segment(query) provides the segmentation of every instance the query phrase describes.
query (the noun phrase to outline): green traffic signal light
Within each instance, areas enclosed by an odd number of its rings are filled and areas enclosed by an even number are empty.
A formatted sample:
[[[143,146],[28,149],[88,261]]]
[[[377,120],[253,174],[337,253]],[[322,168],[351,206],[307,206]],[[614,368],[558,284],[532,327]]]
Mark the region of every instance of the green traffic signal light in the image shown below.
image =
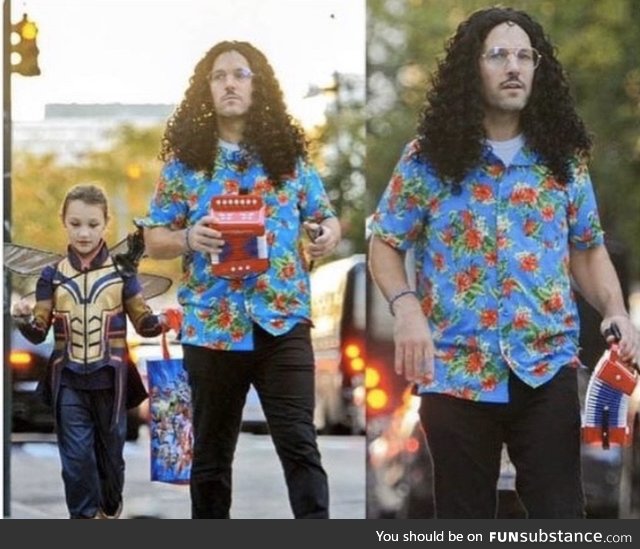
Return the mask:
[[[11,63],[11,72],[15,72],[24,76],[36,76],[42,74],[38,65],[38,58],[39,50],[36,43],[36,39],[38,32],[37,25],[33,22],[28,20],[27,14],[23,14],[23,19],[18,23],[11,25],[12,38],[11,51],[12,56]]]

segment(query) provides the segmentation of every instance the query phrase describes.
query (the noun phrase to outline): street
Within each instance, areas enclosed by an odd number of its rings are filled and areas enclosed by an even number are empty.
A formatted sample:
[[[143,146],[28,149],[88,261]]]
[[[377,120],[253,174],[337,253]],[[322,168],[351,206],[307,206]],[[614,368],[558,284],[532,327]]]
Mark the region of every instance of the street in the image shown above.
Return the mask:
[[[67,518],[58,452],[53,435],[21,435],[13,439],[11,455],[11,506],[9,519],[62,519]],[[241,432],[234,464],[232,518],[282,519],[293,518],[288,502],[282,469],[269,436]],[[138,442],[126,442],[125,451],[126,466],[124,502],[122,518],[147,518],[180,519],[190,518],[189,487],[149,481],[149,446],[148,429],[142,428]],[[365,436],[319,436],[319,444],[330,487],[330,518],[356,519],[365,517]]]

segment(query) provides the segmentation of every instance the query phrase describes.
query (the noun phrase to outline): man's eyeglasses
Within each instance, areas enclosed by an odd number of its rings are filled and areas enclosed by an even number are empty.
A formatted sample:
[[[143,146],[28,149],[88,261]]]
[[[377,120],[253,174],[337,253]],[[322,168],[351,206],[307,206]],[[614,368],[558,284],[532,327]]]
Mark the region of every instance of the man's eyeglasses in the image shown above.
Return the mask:
[[[533,69],[537,68],[541,60],[541,55],[535,48],[517,48],[493,47],[481,55],[488,65],[497,68],[502,68],[507,65],[510,55],[514,56],[518,64],[522,67]]]
[[[244,82],[249,80],[255,75],[250,69],[246,68],[239,68],[228,73],[222,70],[215,71],[211,73],[208,78],[211,83],[221,84],[225,82],[230,74],[236,82]]]

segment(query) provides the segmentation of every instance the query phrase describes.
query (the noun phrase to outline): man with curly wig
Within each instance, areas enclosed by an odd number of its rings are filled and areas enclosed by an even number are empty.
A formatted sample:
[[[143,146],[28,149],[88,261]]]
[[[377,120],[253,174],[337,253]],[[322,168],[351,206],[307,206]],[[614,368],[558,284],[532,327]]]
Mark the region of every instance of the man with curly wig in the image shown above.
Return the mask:
[[[459,25],[434,76],[415,139],[407,145],[373,216],[369,266],[394,315],[395,371],[414,384],[421,399],[420,417],[433,461],[436,516],[440,518],[492,518],[496,515],[498,482],[503,443],[516,469],[516,490],[529,518],[577,518],[585,516],[580,467],[580,414],[577,383],[579,321],[571,284],[601,313],[603,335],[614,322],[622,333],[619,342],[622,357],[629,362],[638,354],[638,338],[629,319],[616,274],[603,243],[603,234],[587,165],[591,141],[575,108],[564,73],[541,26],[523,11],[494,7],[477,11]],[[415,254],[415,292],[404,270],[404,255],[412,247]]]
[[[317,444],[314,423],[314,360],[310,338],[309,268],[302,243],[312,260],[333,252],[341,237],[340,227],[317,171],[308,162],[305,135],[287,112],[280,86],[266,57],[248,42],[226,41],[214,45],[197,64],[185,96],[166,126],[160,157],[165,162],[146,218],[139,221],[144,227],[148,255],[159,259],[183,256],[184,274],[177,296],[184,310],[181,340],[192,393],[194,448],[190,488],[193,518],[229,518],[231,504],[232,462],[239,434],[246,395],[251,384],[256,387],[285,476],[291,507],[296,518],[328,518],[328,485]],[[219,195],[261,197],[265,207],[265,238],[269,262],[266,271],[232,279],[212,273],[212,259],[226,253],[223,232],[212,228],[211,200]],[[306,232],[320,236],[310,241],[302,239]]]

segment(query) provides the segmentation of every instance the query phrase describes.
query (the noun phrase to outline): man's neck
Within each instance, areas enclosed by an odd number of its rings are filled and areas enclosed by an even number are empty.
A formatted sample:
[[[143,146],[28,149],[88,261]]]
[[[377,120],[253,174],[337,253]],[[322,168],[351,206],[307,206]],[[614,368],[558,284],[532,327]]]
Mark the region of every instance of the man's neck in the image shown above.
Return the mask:
[[[506,141],[515,137],[521,133],[520,122],[520,112],[506,112],[486,112],[483,123],[487,139],[498,141]]]
[[[243,136],[245,126],[245,122],[244,118],[224,118],[218,117],[217,122],[218,135],[223,140],[232,143],[240,143]]]

